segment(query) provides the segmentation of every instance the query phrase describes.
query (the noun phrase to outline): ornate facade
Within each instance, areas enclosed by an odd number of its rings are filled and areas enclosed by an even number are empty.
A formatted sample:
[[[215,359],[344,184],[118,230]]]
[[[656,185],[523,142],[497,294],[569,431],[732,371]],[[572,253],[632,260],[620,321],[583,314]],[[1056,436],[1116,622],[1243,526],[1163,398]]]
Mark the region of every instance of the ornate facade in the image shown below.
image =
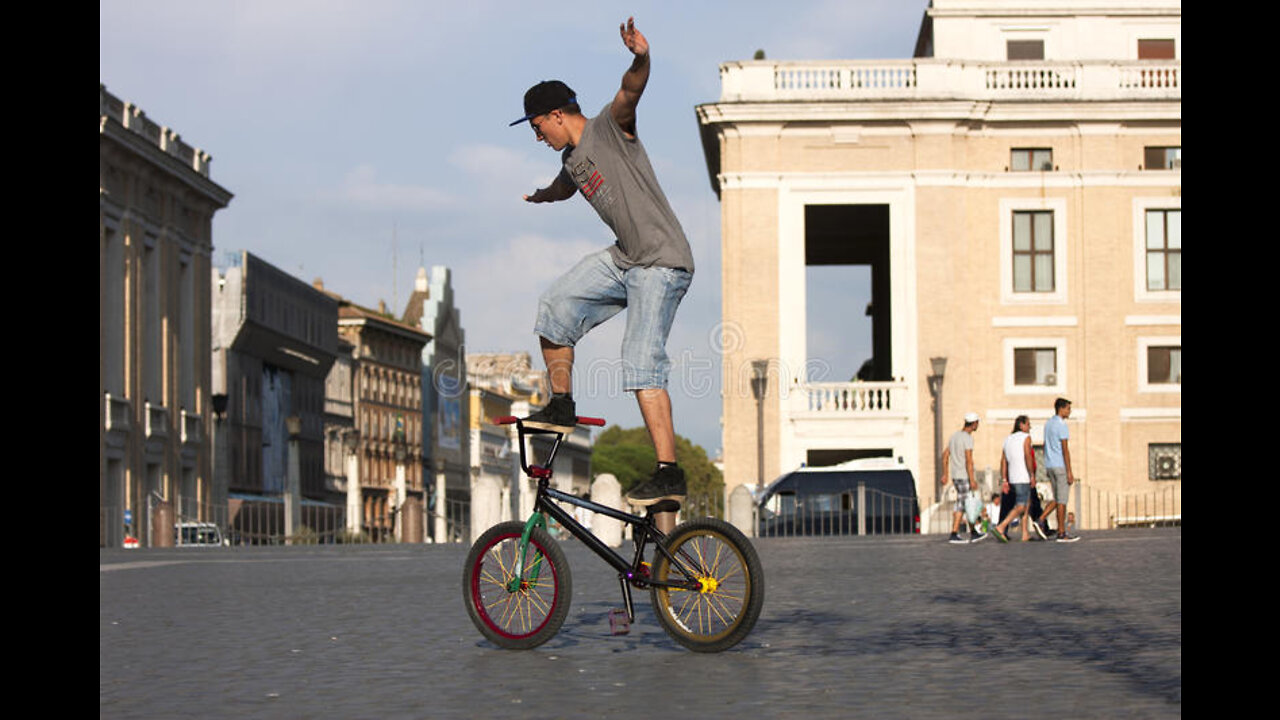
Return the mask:
[[[423,413],[421,379],[421,352],[431,335],[396,320],[383,308],[376,312],[342,299],[338,314],[338,334],[353,347],[353,420],[358,436],[357,452],[360,499],[363,506],[362,530],[373,540],[395,539],[406,542],[422,542],[424,535]]]
[[[123,545],[127,536],[149,546],[171,544],[177,519],[213,520],[209,502],[213,488],[211,445],[208,429],[212,420],[210,346],[210,285],[213,213],[227,205],[233,195],[209,178],[210,155],[183,142],[175,131],[151,121],[138,106],[115,97],[100,85],[100,542],[103,547]]]

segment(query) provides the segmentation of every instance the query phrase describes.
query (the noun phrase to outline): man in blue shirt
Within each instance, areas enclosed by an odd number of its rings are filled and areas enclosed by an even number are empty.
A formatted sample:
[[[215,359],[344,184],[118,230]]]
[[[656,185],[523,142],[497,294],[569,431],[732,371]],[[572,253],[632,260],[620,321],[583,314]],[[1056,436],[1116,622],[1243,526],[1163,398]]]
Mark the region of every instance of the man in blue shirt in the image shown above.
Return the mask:
[[[1054,489],[1054,500],[1045,509],[1039,520],[1033,524],[1034,529],[1044,540],[1048,538],[1047,519],[1051,512],[1056,512],[1058,532],[1056,538],[1058,542],[1076,542],[1078,537],[1067,532],[1066,517],[1070,487],[1075,481],[1071,466],[1071,459],[1069,447],[1069,432],[1066,421],[1071,412],[1071,402],[1063,398],[1058,398],[1054,404],[1055,413],[1045,425],[1044,434],[1045,464],[1048,477]]]

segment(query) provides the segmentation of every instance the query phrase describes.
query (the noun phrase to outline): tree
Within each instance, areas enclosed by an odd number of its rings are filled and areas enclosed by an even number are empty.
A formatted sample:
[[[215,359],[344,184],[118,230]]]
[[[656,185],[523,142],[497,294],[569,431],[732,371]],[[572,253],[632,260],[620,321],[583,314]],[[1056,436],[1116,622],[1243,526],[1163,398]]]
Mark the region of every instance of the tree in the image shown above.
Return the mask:
[[[650,476],[656,466],[656,456],[647,429],[643,427],[625,429],[613,424],[598,436],[592,448],[592,472],[596,475],[607,473],[613,474],[621,485],[624,493]],[[676,440],[677,461],[684,471],[690,497],[722,497],[724,488],[722,472],[710,462],[704,449],[678,434]]]

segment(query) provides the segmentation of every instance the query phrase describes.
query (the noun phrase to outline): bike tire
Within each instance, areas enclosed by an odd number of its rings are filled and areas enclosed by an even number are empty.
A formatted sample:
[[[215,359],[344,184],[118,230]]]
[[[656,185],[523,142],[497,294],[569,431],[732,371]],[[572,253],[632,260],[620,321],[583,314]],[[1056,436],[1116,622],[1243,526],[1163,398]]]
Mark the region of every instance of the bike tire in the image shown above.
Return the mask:
[[[539,646],[557,634],[568,613],[572,592],[572,577],[564,552],[543,529],[534,529],[530,537],[520,587],[516,592],[509,592],[506,585],[513,579],[524,523],[512,521],[499,524],[486,531],[471,548],[465,563],[462,585],[464,600],[469,617],[485,638],[505,649],[529,649]]]
[[[653,586],[650,591],[652,604],[661,626],[677,642],[694,652],[719,652],[735,646],[752,631],[764,602],[764,573],[755,549],[743,534],[728,523],[712,518],[704,518],[683,523],[664,539],[663,546],[669,554],[679,559],[702,584],[702,591],[692,591]],[[658,551],[652,566],[652,576],[658,580],[673,580],[686,576],[684,569],[673,565],[666,554]]]

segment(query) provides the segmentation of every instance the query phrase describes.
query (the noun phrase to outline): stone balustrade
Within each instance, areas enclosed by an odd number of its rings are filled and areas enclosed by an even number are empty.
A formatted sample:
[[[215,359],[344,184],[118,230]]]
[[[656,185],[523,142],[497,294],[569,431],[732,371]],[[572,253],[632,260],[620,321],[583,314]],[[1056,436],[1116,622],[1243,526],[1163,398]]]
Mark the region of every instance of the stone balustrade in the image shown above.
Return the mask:
[[[1065,101],[1114,100],[1181,100],[1180,61],[1022,61],[996,62],[919,59],[892,61],[739,61],[723,63],[720,67],[722,90],[720,102],[907,100],[1061,100]]]
[[[792,415],[847,416],[901,414],[907,412],[907,382],[884,382],[810,383],[791,388],[788,395]]]

